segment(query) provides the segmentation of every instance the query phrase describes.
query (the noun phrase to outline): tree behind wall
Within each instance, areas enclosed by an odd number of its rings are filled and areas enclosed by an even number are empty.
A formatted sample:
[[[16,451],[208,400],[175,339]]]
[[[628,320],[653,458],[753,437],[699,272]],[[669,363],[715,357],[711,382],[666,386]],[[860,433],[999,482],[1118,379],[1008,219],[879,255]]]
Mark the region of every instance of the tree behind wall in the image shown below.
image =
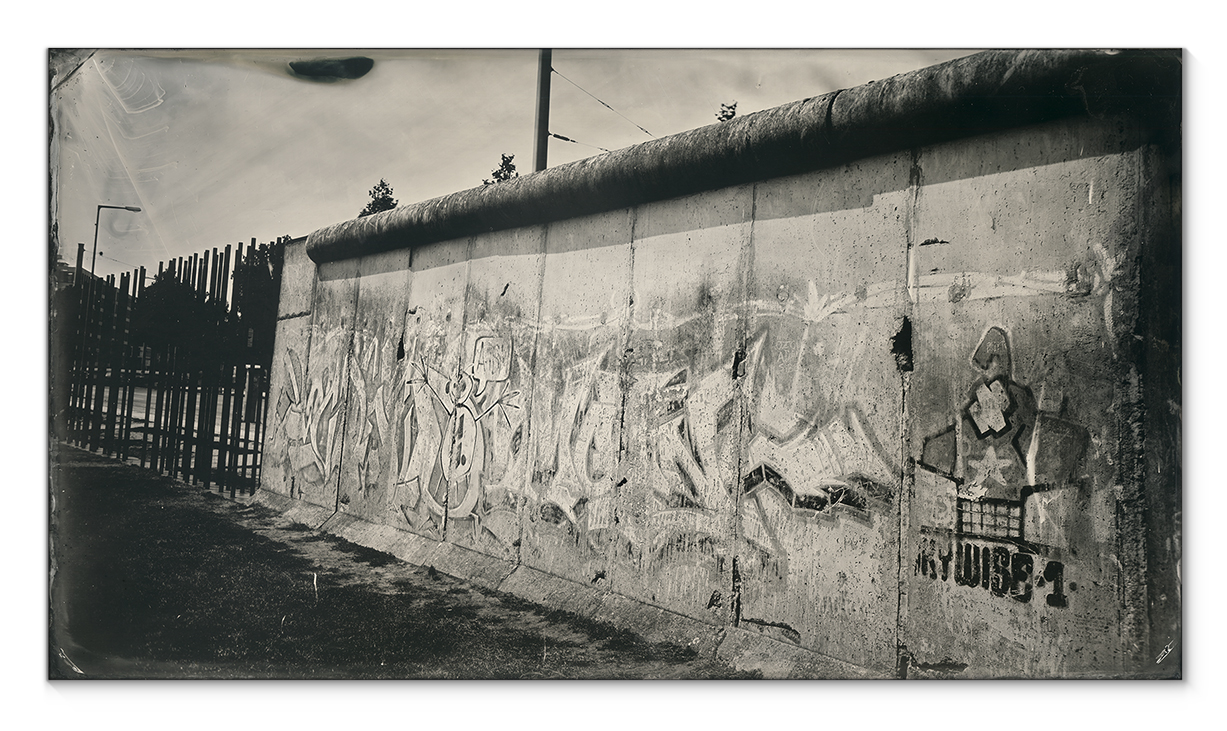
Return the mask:
[[[513,162],[515,155],[502,154],[500,166],[492,171],[492,179],[483,179],[483,185],[491,185],[499,182],[503,182],[520,176],[519,175]]]
[[[241,261],[235,262],[229,308],[225,302],[207,296],[179,279],[169,269],[157,277],[136,301],[133,317],[133,343],[146,345],[155,349],[176,348],[182,357],[202,368],[212,368],[227,363],[248,363],[271,367],[280,293],[285,244],[291,237],[285,236],[267,244],[250,247]]]
[[[132,319],[133,340],[161,352],[173,347],[182,359],[198,364],[203,368],[214,368],[225,362],[233,362],[239,350],[239,319],[231,314],[223,302],[202,296],[192,285],[181,281],[169,270],[157,277],[137,300]]]
[[[254,361],[271,367],[281,285],[285,243],[292,238],[287,235],[267,244],[250,248],[244,259],[235,266],[233,278],[232,310],[237,313],[243,329],[240,334],[245,336],[249,328],[251,332],[251,356]]]
[[[358,215],[358,217],[363,217],[395,208],[398,204],[397,200],[393,198],[393,189],[385,180],[381,178],[378,184],[371,189],[369,193],[371,199]]]

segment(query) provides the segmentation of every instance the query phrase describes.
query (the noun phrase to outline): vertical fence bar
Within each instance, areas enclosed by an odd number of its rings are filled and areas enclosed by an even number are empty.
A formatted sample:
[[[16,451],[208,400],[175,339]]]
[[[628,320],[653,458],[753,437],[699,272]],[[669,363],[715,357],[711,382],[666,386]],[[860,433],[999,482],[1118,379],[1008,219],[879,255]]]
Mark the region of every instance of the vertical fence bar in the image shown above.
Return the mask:
[[[209,256],[209,251],[204,251],[201,256],[202,258],[200,269],[200,279],[201,285],[199,289],[199,293],[202,299],[206,298],[209,290],[208,285],[209,274],[212,261]]]
[[[231,264],[232,246],[227,243],[223,256],[217,292],[218,299],[224,304],[227,304],[227,296],[229,289],[229,273]]]
[[[192,392],[190,373],[190,358],[185,358],[179,362],[179,378],[181,394],[180,399],[180,405],[177,422],[177,427],[179,450],[179,458],[174,475],[182,477],[186,476],[188,469],[187,461],[190,455],[190,446],[191,424],[187,417],[187,405]]]
[[[206,448],[209,430],[207,426],[208,410],[207,367],[197,364],[195,378],[199,401],[197,409],[193,481],[201,481],[208,487],[208,460],[211,459]]]
[[[235,274],[243,264],[243,257],[244,245],[240,241],[237,245],[233,264],[230,271],[230,276],[228,280],[228,300],[231,311],[237,310],[238,303],[236,299],[234,289],[235,285],[234,278]]]
[[[214,451],[213,432],[214,415],[216,406],[216,396],[213,384],[215,375],[212,368],[206,368],[202,374],[201,440],[203,451],[201,457],[203,482],[206,489],[210,489],[213,478],[212,464]]]
[[[144,345],[141,346],[141,366],[144,377],[145,403],[141,434],[141,458],[140,467],[145,468],[147,464],[151,426],[150,419],[150,408],[154,397],[152,359],[147,366],[145,360],[146,354]]]
[[[169,412],[168,398],[170,394],[169,381],[171,353],[171,347],[167,346],[161,356],[159,368],[158,402],[155,443],[156,462],[153,469],[161,473],[164,468],[168,446],[166,424]]]
[[[161,445],[161,457],[158,471],[164,474],[168,472],[175,456],[174,447],[174,433],[173,426],[177,392],[175,380],[176,371],[175,364],[176,348],[170,347],[164,362],[164,380],[163,396],[166,400],[166,406],[163,411],[163,417],[160,425]]]
[[[109,376],[107,406],[106,437],[108,444],[106,453],[110,455],[118,455],[119,411],[119,397],[122,384],[122,305],[125,294],[123,280],[112,277],[112,288],[110,293],[114,304],[112,308],[112,326],[109,332],[108,357],[107,372]]]
[[[126,272],[121,276],[119,304],[117,311],[116,345],[117,351],[115,361],[117,368],[117,397],[115,413],[114,452],[118,459],[124,459],[125,449],[124,434],[127,421],[127,405],[129,389],[129,362],[127,349],[128,331],[128,314],[130,291],[133,280],[130,272]]]
[[[188,417],[188,403],[193,393],[191,380],[190,359],[184,359],[179,368],[182,395],[180,407],[180,416],[178,424],[180,451],[180,459],[175,473],[182,477],[186,477],[188,470],[188,462],[190,455],[192,425]]]
[[[121,304],[126,284],[125,279],[121,276],[118,287],[111,289],[112,305],[111,327],[108,333],[108,355],[107,364],[108,382],[104,439],[104,454],[118,454],[118,441],[117,437],[120,378],[120,358],[122,351],[119,341]]]
[[[253,396],[258,399],[258,393],[254,390],[253,371],[251,364],[246,364],[244,368],[245,385],[248,394],[244,411],[242,444],[244,448],[241,467],[241,475],[245,484],[250,484],[249,466],[252,455],[251,431],[253,407],[258,404],[258,400],[253,400]]]
[[[103,303],[105,299],[105,288],[100,294],[97,308],[98,336],[98,344],[95,350],[93,373],[93,402],[91,408],[89,447],[90,452],[96,451],[102,447],[101,443],[103,427],[103,402],[105,394],[103,373],[105,332],[108,324],[105,317],[105,307]]]
[[[210,274],[209,287],[208,291],[212,293],[216,291],[219,264],[218,257],[218,250],[215,246],[212,250],[212,254]]]
[[[127,302],[125,322],[125,329],[124,348],[127,365],[126,374],[126,396],[123,423],[122,441],[123,449],[122,458],[126,460],[131,454],[131,429],[134,418],[134,403],[137,363],[133,346],[132,317],[135,310],[137,293],[139,286],[139,274],[134,273],[130,280],[132,293]]]
[[[87,307],[86,298],[86,283],[78,276],[74,285],[76,289],[75,296],[76,306],[73,319],[75,324],[73,373],[70,392],[70,409],[69,432],[73,443],[78,445],[82,443],[86,364]]]
[[[222,388],[221,367],[213,364],[210,369],[211,388],[210,393],[210,412],[208,425],[209,433],[209,443],[211,451],[209,465],[214,484],[220,488],[221,482],[220,463],[221,445],[218,439],[216,424],[218,418]]]
[[[179,427],[179,413],[183,407],[183,386],[182,382],[183,375],[179,373],[179,348],[175,348],[174,356],[171,360],[171,411],[167,417],[166,430],[169,448],[167,452],[167,461],[165,474],[173,476],[179,465],[179,438],[181,433]]]
[[[117,445],[116,456],[121,459],[126,458],[126,427],[129,422],[128,404],[131,391],[131,361],[129,354],[131,297],[135,279],[130,271],[125,274],[120,303],[117,332],[118,348],[117,361],[119,377],[119,398],[116,414],[116,433],[115,437]]]
[[[78,393],[77,445],[84,447],[88,442],[88,420],[89,378],[90,347],[89,338],[89,331],[91,315],[91,303],[92,297],[89,291],[89,284],[84,284],[82,294],[81,316],[82,330],[80,339],[81,347],[81,357],[79,365],[78,377],[80,381]]]
[[[263,461],[262,457],[263,453],[264,434],[270,400],[269,391],[269,380],[267,370],[261,367],[258,372],[260,400],[255,415],[255,444],[253,458],[254,462],[253,479],[253,494],[262,477]]]
[[[114,302],[112,320],[112,327],[109,333],[109,347],[108,370],[110,374],[107,403],[106,432],[105,439],[107,443],[106,453],[118,456],[119,415],[119,398],[122,385],[122,317],[125,304],[127,281],[126,277],[121,277],[117,288],[112,289],[112,298]]]
[[[137,348],[139,381],[140,385],[144,392],[145,407],[141,427],[141,466],[145,467],[146,453],[146,441],[149,419],[149,409],[150,393],[148,353],[143,339]],[[147,273],[146,268],[142,266],[139,270],[138,291],[138,299],[143,298],[145,294]]]
[[[186,436],[185,441],[185,457],[183,467],[184,480],[190,483],[195,480],[195,456],[198,449],[198,437],[196,429],[197,407],[199,392],[197,370],[193,362],[187,370],[187,405],[184,423]]]
[[[167,474],[173,477],[178,475],[183,455],[183,435],[182,422],[186,389],[183,382],[182,361],[182,353],[176,352],[173,375],[174,393],[172,400],[172,410],[173,418],[170,425],[170,431],[172,442],[172,455]]]
[[[141,430],[142,434],[141,467],[152,466],[154,429],[154,412],[156,404],[156,354],[151,348],[143,355],[148,358],[148,363],[144,368],[144,376],[145,400],[144,417]]]
[[[163,401],[161,391],[163,380],[162,368],[163,364],[162,348],[151,352],[150,385],[147,397],[150,402],[155,402],[153,421],[146,421],[146,429],[149,435],[150,445],[149,451],[150,455],[149,467],[157,471],[159,467],[160,451],[160,428],[163,406]]]
[[[163,457],[160,471],[164,473],[168,472],[175,456],[174,431],[173,427],[176,408],[177,386],[175,379],[177,372],[176,363],[179,349],[173,347],[168,351],[168,355],[165,365],[165,396],[167,400],[167,407],[164,412],[162,431]]]
[[[165,473],[173,455],[173,436],[170,426],[173,421],[174,399],[175,393],[174,384],[173,347],[168,347],[166,357],[163,363],[163,378],[162,397],[167,402],[162,411],[162,418],[159,424],[160,459],[157,468],[159,472]]]
[[[227,469],[229,454],[229,445],[227,441],[227,431],[226,426],[229,420],[231,404],[231,392],[230,383],[232,379],[232,369],[228,366],[223,366],[221,374],[222,403],[221,410],[221,419],[217,429],[219,442],[218,449],[218,480],[219,492],[224,492],[229,483]]]
[[[180,374],[178,366],[179,356],[178,348],[174,349],[169,376],[169,381],[171,389],[170,402],[167,423],[168,447],[168,457],[164,472],[173,475],[179,458],[179,430],[178,426],[181,404]]]
[[[85,321],[86,329],[82,338],[83,346],[81,406],[81,438],[79,444],[85,448],[89,448],[92,431],[92,408],[94,385],[94,342],[96,323],[96,316],[94,284],[92,278],[90,289],[86,294],[85,303]]]
[[[240,365],[235,364],[234,369],[233,387],[234,391],[234,402],[232,408],[232,416],[230,425],[230,443],[232,447],[232,455],[230,459],[231,489],[231,497],[235,497],[235,490],[240,482],[239,462],[241,445],[240,439],[243,411],[245,369]]]
[[[172,464],[170,473],[173,478],[181,474],[185,456],[185,449],[187,445],[185,437],[184,420],[188,389],[182,360],[177,360],[175,377],[176,383],[177,402],[175,412],[174,432],[175,438],[175,458]]]
[[[246,342],[246,323],[234,333],[242,341],[226,346],[225,363],[203,368],[196,357],[169,345],[151,349],[134,326],[146,289],[146,270],[142,267],[121,274],[87,280],[80,269],[70,292],[75,309],[71,314],[69,361],[73,376],[67,386],[64,440],[123,459],[135,458],[139,449],[140,465],[193,482],[216,483],[221,492],[255,491],[262,469],[262,450],[268,406],[266,368],[251,362]],[[249,246],[241,242],[159,262],[155,281],[176,282],[196,293],[200,299],[222,304],[232,324],[240,315],[233,279],[238,269],[257,252],[257,239],[252,238]]]

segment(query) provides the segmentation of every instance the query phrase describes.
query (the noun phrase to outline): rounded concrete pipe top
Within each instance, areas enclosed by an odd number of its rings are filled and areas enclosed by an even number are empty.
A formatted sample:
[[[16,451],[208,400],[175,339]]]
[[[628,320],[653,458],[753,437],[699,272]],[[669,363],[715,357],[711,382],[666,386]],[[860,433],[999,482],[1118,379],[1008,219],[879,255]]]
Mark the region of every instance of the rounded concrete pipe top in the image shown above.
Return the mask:
[[[870,156],[1071,116],[1122,113],[1144,115],[1158,126],[1178,129],[1181,87],[1180,51],[1061,51],[1031,50],[985,52],[845,90],[837,91],[552,168],[494,185],[483,186],[325,227],[307,236],[307,255],[319,264],[499,230],[552,222],[837,165]]]

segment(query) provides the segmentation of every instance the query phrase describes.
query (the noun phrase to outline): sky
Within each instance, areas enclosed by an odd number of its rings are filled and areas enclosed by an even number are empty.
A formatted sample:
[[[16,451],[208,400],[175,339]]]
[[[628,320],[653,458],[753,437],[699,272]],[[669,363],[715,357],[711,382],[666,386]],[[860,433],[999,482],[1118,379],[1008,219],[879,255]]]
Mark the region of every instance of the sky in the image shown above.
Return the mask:
[[[282,235],[303,236],[330,224],[354,218],[369,199],[369,191],[381,178],[390,184],[401,206],[481,185],[507,153],[522,174],[531,172],[539,53],[534,49],[456,50],[243,50],[123,51],[103,49],[85,57],[80,67],[60,80],[52,94],[54,207],[63,259],[74,262],[77,243],[84,243],[90,267],[97,204],[141,207],[139,213],[104,208],[99,219],[97,273],[102,276],[143,266],[156,273],[157,262],[255,238],[262,243]],[[739,116],[971,54],[966,50],[650,50],[554,49],[552,59],[549,131],[577,141],[550,140],[548,162],[553,166],[714,123],[722,104],[736,103]],[[289,61],[358,55],[375,59],[372,70],[360,78],[326,83],[293,76]]]

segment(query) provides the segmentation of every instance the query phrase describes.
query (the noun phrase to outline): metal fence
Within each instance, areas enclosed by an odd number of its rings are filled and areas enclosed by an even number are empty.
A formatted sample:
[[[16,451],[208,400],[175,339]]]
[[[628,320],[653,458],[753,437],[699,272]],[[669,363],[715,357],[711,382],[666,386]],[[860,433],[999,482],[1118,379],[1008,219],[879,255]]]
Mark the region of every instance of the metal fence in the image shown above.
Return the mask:
[[[275,293],[272,317],[241,317],[238,287],[232,287],[233,273],[243,261],[243,244],[232,253],[231,246],[164,263],[155,279],[147,280],[144,269],[99,280],[82,271],[80,251],[76,269],[61,268],[52,290],[52,436],[88,450],[130,460],[188,482],[234,495],[253,492],[258,484],[267,404],[270,348],[253,347],[272,333],[256,333],[259,319],[275,321]],[[225,346],[204,350],[149,336],[137,323],[163,302],[143,302],[155,281],[220,314]],[[274,292],[279,288],[281,240],[258,247],[252,238],[247,262],[274,262],[270,272]],[[194,328],[218,328],[217,321],[209,322],[176,322],[190,338]]]

